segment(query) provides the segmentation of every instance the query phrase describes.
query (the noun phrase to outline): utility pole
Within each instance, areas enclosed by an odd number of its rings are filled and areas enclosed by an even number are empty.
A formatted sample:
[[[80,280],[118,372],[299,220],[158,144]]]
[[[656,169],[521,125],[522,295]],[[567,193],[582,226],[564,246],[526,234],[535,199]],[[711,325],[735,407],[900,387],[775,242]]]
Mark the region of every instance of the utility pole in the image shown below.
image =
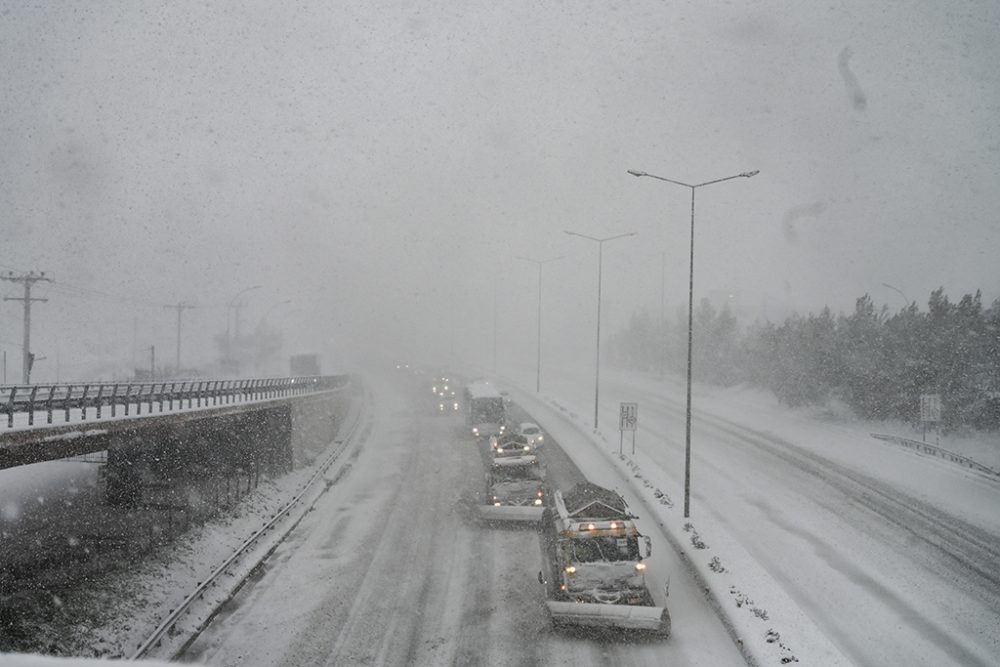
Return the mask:
[[[32,271],[16,277],[11,271],[5,276],[0,276],[2,280],[21,283],[24,288],[24,297],[4,297],[4,301],[22,301],[24,305],[23,338],[23,384],[30,384],[30,378],[33,356],[30,351],[30,319],[31,305],[32,301],[47,302],[45,298],[30,297],[31,288],[34,283],[39,281],[52,282],[50,278],[45,277],[44,271],[37,274]]]
[[[174,305],[164,305],[165,309],[177,310],[177,334],[175,372],[179,374],[181,367],[180,359],[181,357],[181,326],[183,310],[196,308],[195,306],[183,303],[182,301]]]
[[[155,345],[152,345],[150,348],[151,355],[150,376],[151,381],[155,379]]]

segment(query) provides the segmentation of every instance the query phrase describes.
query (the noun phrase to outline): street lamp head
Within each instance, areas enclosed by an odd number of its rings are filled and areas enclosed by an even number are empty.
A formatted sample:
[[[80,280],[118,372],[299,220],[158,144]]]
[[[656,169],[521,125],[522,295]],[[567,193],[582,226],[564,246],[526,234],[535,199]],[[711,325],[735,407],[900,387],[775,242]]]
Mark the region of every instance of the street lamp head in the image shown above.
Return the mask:
[[[634,176],[639,177],[645,176],[649,175],[646,172],[630,169],[626,172]]]
[[[744,172],[739,175],[742,177],[750,178],[760,173],[759,170],[752,170],[754,171]]]

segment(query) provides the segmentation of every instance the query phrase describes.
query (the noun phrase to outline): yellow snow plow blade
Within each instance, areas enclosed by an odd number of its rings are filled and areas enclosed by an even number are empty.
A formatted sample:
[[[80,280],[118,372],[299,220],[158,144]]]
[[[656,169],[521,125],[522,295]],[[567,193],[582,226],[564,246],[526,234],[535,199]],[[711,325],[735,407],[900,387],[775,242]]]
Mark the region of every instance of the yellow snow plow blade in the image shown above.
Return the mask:
[[[530,522],[537,523],[541,521],[543,510],[543,506],[504,506],[482,505],[478,507],[480,519],[487,521],[506,522]]]
[[[571,625],[631,629],[652,631],[665,634],[669,633],[669,618],[663,607],[553,601],[546,601],[554,624],[566,626]]]

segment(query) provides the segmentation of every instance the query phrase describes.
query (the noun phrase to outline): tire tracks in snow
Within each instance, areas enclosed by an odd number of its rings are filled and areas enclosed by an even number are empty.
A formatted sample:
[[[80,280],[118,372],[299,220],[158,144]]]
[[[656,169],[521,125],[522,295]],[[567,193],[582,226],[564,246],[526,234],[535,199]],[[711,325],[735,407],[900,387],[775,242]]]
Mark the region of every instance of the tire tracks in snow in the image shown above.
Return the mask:
[[[777,436],[750,428],[720,416],[695,412],[693,416],[696,428],[716,430],[770,458],[828,486],[874,519],[874,526],[890,526],[902,533],[905,544],[920,544],[924,550],[900,548],[882,540],[889,548],[901,553],[945,580],[956,582],[959,588],[993,611],[1000,609],[1000,537],[934,507],[869,475],[834,461]],[[962,665],[990,665],[919,609],[867,572],[850,557],[846,556],[820,537],[788,520],[768,503],[744,497],[745,501],[758,509],[768,521],[807,543],[825,564],[859,587],[868,590],[901,620]],[[683,416],[684,408],[664,398],[646,393],[652,408]],[[708,465],[731,479],[730,474],[706,457],[698,456],[699,464]],[[829,511],[843,515],[842,509],[818,502]],[[851,649],[854,659],[864,660]]]
[[[405,440],[394,449],[405,452],[400,468],[400,475],[382,516],[372,513],[379,528],[370,535],[359,551],[368,555],[364,572],[343,625],[331,649],[328,664],[359,662],[374,664],[407,664],[406,656],[417,654],[423,608],[436,577],[431,572],[422,577],[410,570],[410,563],[420,572],[440,558],[450,563],[449,555],[436,548],[444,541],[442,533],[455,525],[445,494],[449,486],[435,482],[436,464],[447,453],[444,448],[451,443],[438,441],[435,433],[425,433],[418,420],[403,434]],[[430,535],[424,531],[427,525],[434,527]]]
[[[970,589],[983,592],[992,591],[992,596],[982,600],[1000,609],[1000,539],[963,520],[945,513],[914,497],[885,485],[870,476],[824,458],[781,439],[739,427],[735,428],[717,423],[713,426],[784,461],[832,486],[859,505],[910,534],[930,547],[947,556],[954,565],[962,568],[975,583]]]
[[[909,533],[916,539],[946,555],[952,562],[965,570],[978,583],[969,590],[992,591],[992,595],[981,600],[1000,610],[1000,537],[936,508],[906,493],[886,485],[875,478],[831,460],[776,436],[748,428],[733,421],[713,415],[695,413],[694,417],[700,425],[717,429],[829,485],[860,506]],[[681,407],[667,403],[661,407],[673,411],[682,411]],[[703,461],[708,465],[728,475],[725,470],[709,461]]]

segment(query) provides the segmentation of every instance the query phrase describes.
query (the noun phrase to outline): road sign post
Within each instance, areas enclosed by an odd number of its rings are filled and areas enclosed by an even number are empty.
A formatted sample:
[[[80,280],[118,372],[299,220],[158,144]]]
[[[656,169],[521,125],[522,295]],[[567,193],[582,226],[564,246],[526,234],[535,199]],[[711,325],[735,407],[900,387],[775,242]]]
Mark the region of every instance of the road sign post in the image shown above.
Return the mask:
[[[622,402],[620,406],[619,424],[620,440],[619,455],[622,456],[623,442],[623,435],[625,431],[632,431],[632,455],[635,455],[635,433],[637,429],[637,418],[638,404]]]
[[[920,397],[920,418],[922,426],[923,442],[926,442],[926,432],[928,423],[933,423],[935,427],[936,440],[939,431],[937,427],[941,420],[941,401],[940,394],[922,394]]]

